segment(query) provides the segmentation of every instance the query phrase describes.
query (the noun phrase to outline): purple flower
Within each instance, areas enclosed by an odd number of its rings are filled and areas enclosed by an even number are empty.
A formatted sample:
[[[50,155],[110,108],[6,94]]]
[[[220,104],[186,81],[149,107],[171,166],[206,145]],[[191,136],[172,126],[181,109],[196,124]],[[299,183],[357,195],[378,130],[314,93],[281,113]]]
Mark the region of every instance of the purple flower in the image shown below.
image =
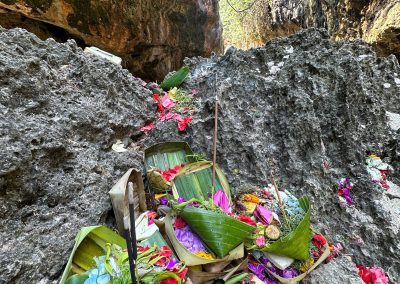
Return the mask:
[[[190,252],[194,253],[200,251],[206,252],[204,251],[207,251],[198,235],[193,232],[189,226],[184,226],[186,227],[175,229],[175,234],[177,238]]]
[[[265,281],[267,279],[264,273],[266,270],[266,269],[263,265],[256,263],[249,262],[248,265],[249,270],[253,272],[260,280]]]
[[[265,225],[269,225],[273,218],[272,212],[266,208],[260,205],[257,205],[256,210],[255,208],[254,214],[261,223]]]
[[[168,263],[167,267],[167,271],[168,270],[172,271],[176,264],[180,262],[176,259],[175,258],[171,258]]]
[[[180,204],[183,203],[187,201],[185,198],[179,197],[177,201],[179,205]]]
[[[167,198],[164,196],[163,196],[158,199],[160,204],[161,205],[168,206],[169,202]]]
[[[292,278],[296,277],[299,273],[296,269],[292,268],[287,268],[289,269],[286,269],[281,272],[281,276],[285,278]]]
[[[229,205],[229,201],[227,196],[225,192],[224,191],[220,189],[214,195],[214,196],[213,200],[215,205],[219,207],[227,214],[231,213],[232,210],[231,209]]]

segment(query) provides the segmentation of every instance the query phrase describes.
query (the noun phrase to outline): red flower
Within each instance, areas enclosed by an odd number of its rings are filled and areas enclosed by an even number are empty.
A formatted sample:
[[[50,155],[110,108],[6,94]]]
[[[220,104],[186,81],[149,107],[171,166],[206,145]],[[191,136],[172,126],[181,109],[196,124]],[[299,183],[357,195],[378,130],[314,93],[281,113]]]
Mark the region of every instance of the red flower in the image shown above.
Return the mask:
[[[175,221],[174,226],[175,229],[179,229],[185,227],[187,225],[183,218],[182,218],[179,216],[178,216]]]
[[[164,110],[164,106],[160,103],[158,103],[157,106],[157,111],[159,112],[163,112]]]
[[[178,121],[178,130],[181,131],[185,131],[187,126],[193,119],[191,116],[186,116],[188,117],[185,117],[181,120]]]
[[[316,234],[315,236],[314,234],[313,240],[313,244],[318,248],[322,248],[327,242],[324,236],[320,235],[321,234]]]
[[[159,103],[160,101],[159,94],[155,93],[154,95],[153,93],[153,98],[154,102]]]
[[[248,224],[253,225],[251,226],[256,226],[256,222],[251,219],[251,217],[242,215],[238,217],[239,220]]]
[[[160,172],[165,180],[168,182],[170,182],[175,176],[179,171],[181,167],[180,165],[176,165],[175,167],[168,169],[164,171],[160,171]]]
[[[152,260],[161,256],[162,258],[159,259],[155,264],[155,265],[160,266],[164,266],[167,260],[168,259],[172,256],[172,252],[170,248],[168,246],[164,246],[154,253],[150,259],[151,260]]]
[[[150,249],[150,247],[148,246],[144,247],[140,246],[137,246],[137,250],[139,253],[144,252]]]
[[[358,272],[358,274],[362,279],[365,283],[372,283],[371,274],[368,268],[365,267],[361,265],[359,265],[357,266]]]

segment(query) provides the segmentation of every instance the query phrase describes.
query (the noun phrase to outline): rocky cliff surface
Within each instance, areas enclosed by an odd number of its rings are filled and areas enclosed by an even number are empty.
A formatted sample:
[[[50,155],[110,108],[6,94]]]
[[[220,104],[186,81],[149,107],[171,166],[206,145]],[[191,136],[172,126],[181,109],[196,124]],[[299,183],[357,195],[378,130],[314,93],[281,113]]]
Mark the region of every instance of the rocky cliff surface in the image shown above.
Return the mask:
[[[0,5],[0,25],[7,28],[16,27],[22,27],[31,31],[44,39],[51,36],[64,42],[66,38],[75,38],[83,45],[93,45],[111,52],[123,58],[124,66],[141,78],[162,79],[166,73],[181,66],[184,57],[198,55],[209,56],[212,51],[218,52],[222,51],[221,29],[219,20],[218,7],[218,1],[213,0],[172,1],[168,0],[136,1],[127,0],[121,1],[90,1],[60,0],[32,1],[16,0],[1,0]]]
[[[227,43],[233,40],[234,45],[245,47],[262,44],[266,41],[279,36],[287,36],[303,28],[315,27],[327,29],[332,38],[336,40],[347,40],[362,39],[375,47],[379,55],[384,56],[394,54],[399,58],[400,36],[400,2],[396,0],[363,0],[359,1],[341,0],[330,0],[326,1],[316,0],[275,0],[271,1],[259,0],[247,11],[240,13],[236,13],[236,17],[241,18],[243,23],[251,28],[251,33],[246,30],[248,43],[243,43],[238,36],[239,41],[232,35],[228,34]],[[224,9],[234,13],[231,7],[225,4]],[[230,31],[229,22],[223,24]],[[238,34],[238,27],[233,27]],[[239,2],[231,0],[232,4]]]
[[[42,41],[24,30],[0,30],[0,136],[0,229],[0,256],[0,283],[57,283],[73,244],[73,239],[80,226],[112,223],[111,206],[107,192],[129,167],[142,167],[142,152],[145,146],[165,140],[186,140],[195,151],[204,153],[210,157],[212,140],[214,95],[218,93],[221,103],[219,130],[218,160],[234,187],[246,183],[262,186],[268,184],[270,169],[274,171],[282,187],[289,189],[299,196],[304,193],[311,197],[313,209],[313,224],[333,241],[343,243],[346,254],[351,254],[354,261],[366,265],[380,265],[396,281],[400,268],[399,230],[400,190],[395,184],[400,184],[400,133],[394,119],[400,112],[400,67],[394,55],[381,60],[364,42],[332,43],[325,32],[318,30],[307,30],[290,37],[273,40],[264,47],[243,51],[231,49],[222,57],[187,59],[192,71],[185,87],[197,89],[197,113],[186,133],[177,133],[175,122],[158,123],[156,128],[147,134],[141,134],[139,128],[156,117],[156,108],[142,82],[118,66],[82,53],[73,40],[61,45],[52,40]],[[396,169],[389,178],[393,186],[388,191],[372,183],[365,167],[366,151],[384,154],[385,160]],[[337,180],[348,175],[355,186],[351,192],[355,206],[349,206],[340,202],[337,193]],[[119,138],[129,146],[129,152],[117,153],[110,149]],[[345,273],[346,262],[339,260],[330,265],[337,273]],[[326,274],[316,273],[313,283],[326,283]],[[350,276],[354,276],[354,270],[347,269]]]

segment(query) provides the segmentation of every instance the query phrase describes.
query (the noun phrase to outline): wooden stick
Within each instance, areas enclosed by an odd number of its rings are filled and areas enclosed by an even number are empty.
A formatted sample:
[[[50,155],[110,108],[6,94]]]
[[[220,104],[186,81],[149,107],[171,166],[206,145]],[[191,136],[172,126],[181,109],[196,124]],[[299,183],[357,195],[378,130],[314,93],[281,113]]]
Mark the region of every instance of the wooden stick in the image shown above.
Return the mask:
[[[130,269],[130,273],[132,282],[132,284],[137,284],[135,272],[136,271],[135,264],[135,260],[133,257],[132,241],[130,236],[129,227],[129,218],[130,217],[126,216],[124,218],[124,233],[127,244],[128,256]]]
[[[286,222],[289,224],[289,221],[286,214],[282,200],[276,182],[272,170],[271,172],[271,176],[276,193],[277,194],[278,202],[279,207]]]
[[[216,94],[215,99],[215,107],[214,126],[214,132],[213,151],[213,160],[212,179],[212,200],[213,200],[216,182],[216,167],[217,149],[217,145],[218,125],[218,97]]]

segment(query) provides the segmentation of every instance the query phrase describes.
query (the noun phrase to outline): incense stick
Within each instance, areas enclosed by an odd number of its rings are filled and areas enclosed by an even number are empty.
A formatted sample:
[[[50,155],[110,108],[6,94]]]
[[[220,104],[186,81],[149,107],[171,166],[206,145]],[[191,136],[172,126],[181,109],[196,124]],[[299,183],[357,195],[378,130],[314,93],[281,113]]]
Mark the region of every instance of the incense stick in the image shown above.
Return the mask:
[[[135,268],[135,259],[133,258],[133,254],[132,241],[130,236],[129,227],[129,216],[125,216],[124,219],[124,233],[127,245],[128,255],[132,284],[136,284],[137,283],[135,273],[136,269]]]

